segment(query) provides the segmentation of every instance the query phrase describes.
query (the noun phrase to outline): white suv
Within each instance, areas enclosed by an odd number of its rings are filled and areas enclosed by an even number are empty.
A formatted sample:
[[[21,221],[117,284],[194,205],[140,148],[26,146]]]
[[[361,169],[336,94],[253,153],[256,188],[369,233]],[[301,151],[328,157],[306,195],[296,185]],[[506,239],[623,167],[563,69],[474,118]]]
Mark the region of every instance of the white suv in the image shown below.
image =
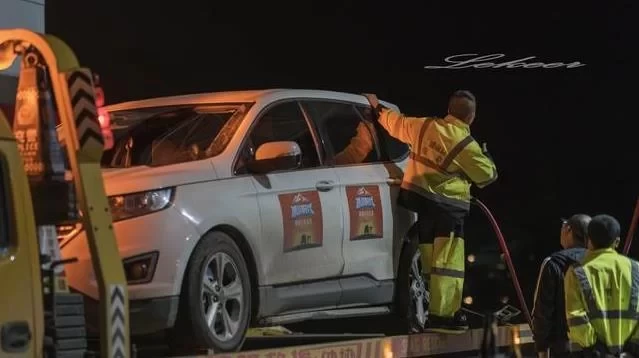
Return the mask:
[[[255,91],[225,92],[151,99],[108,106],[116,144],[103,157],[105,185],[112,209],[114,228],[128,281],[132,334],[140,335],[164,330],[195,343],[223,351],[236,350],[242,345],[247,327],[277,325],[316,319],[377,315],[394,312],[397,305],[400,317],[416,316],[406,312],[413,300],[419,305],[425,293],[417,272],[419,259],[415,245],[405,245],[416,216],[395,204],[409,147],[393,139],[372,119],[370,108],[363,95],[313,90],[275,89]],[[87,296],[87,310],[94,306],[99,295],[85,235],[79,226],[58,231],[63,257],[77,257],[79,262],[68,267],[69,286]]]

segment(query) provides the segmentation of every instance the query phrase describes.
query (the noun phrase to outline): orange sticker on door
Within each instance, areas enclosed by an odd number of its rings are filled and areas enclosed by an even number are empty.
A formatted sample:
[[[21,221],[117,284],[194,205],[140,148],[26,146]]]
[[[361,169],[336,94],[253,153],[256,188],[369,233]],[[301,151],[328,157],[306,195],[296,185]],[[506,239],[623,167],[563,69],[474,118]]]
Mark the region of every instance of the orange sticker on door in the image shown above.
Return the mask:
[[[379,187],[374,184],[369,186],[346,186],[346,193],[349,206],[350,226],[350,240],[357,240],[383,238],[383,215]]]
[[[323,227],[322,208],[318,192],[314,191],[308,191],[296,193],[282,194],[278,195],[282,212],[284,241],[283,246],[284,253],[285,252],[322,246],[323,234]]]

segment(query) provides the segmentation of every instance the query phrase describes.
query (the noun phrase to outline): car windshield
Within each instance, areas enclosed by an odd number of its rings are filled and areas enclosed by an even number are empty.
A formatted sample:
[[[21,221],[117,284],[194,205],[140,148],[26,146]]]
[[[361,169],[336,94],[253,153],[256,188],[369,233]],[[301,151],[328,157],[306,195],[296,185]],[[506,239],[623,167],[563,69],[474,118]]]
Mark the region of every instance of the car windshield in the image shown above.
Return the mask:
[[[251,104],[217,104],[213,105],[199,105],[145,108],[110,112],[111,123],[114,139],[114,147],[103,154],[102,161],[102,168],[122,168],[138,166],[162,166],[213,157],[221,153],[226,147],[248,110]]]

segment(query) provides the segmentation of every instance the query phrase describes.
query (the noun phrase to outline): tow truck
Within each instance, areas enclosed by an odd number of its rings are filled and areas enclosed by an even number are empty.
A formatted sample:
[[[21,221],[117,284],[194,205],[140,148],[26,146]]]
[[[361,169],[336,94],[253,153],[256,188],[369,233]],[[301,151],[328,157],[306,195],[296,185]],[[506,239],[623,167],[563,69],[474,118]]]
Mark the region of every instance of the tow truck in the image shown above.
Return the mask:
[[[127,286],[122,263],[112,229],[111,214],[104,188],[100,165],[101,153],[112,144],[108,114],[102,110],[104,95],[90,69],[81,67],[73,51],[60,38],[23,29],[0,30],[0,71],[7,69],[19,58],[20,68],[14,119],[10,123],[0,110],[0,227],[0,282],[3,288],[0,301],[0,357],[89,357],[82,297],[69,291],[66,285],[64,264],[73,264],[73,258],[62,260],[57,240],[57,229],[81,222],[87,230],[87,237],[100,294],[100,349],[93,356],[119,358],[136,356],[129,333]],[[433,334],[371,338],[355,340],[350,336],[319,337],[321,344],[308,344],[317,340],[309,336],[289,334],[277,338],[286,347],[222,355],[207,352],[213,357],[411,357],[466,353],[511,346],[516,356],[521,356],[520,345],[533,342],[528,325],[492,326],[483,330],[471,330],[467,334],[452,337]],[[252,337],[256,346],[265,345],[255,341],[273,338]]]
[[[40,357],[85,357],[87,344],[84,317],[83,297],[68,291],[62,265],[72,263],[73,259],[61,260],[56,227],[81,221],[87,232],[93,265],[100,291],[101,357],[130,358],[127,288],[124,271],[112,230],[112,220],[100,169],[100,159],[109,139],[108,118],[100,117],[91,70],[80,66],[74,53],[63,41],[53,36],[35,33],[24,29],[0,30],[0,70],[8,69],[19,57],[20,69],[13,129],[4,115],[0,115],[0,195],[2,213],[0,223],[0,275],[3,291],[0,307],[0,349],[3,356]]]

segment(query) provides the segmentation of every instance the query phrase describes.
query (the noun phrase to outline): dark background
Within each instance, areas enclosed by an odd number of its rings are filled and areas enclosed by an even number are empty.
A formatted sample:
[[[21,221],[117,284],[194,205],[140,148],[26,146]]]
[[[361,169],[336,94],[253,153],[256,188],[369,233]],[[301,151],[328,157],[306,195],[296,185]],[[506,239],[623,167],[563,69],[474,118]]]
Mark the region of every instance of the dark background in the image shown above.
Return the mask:
[[[638,192],[636,134],[639,127],[634,90],[637,6],[630,2],[520,2],[516,4],[487,4],[483,2],[435,2],[397,1],[381,3],[345,1],[333,4],[326,1],[289,2],[171,1],[56,1],[46,2],[46,31],[64,39],[75,51],[81,63],[100,74],[108,103],[158,96],[213,91],[280,87],[326,89],[350,92],[372,92],[397,105],[408,115],[445,115],[447,98],[454,89],[470,89],[478,98],[477,119],[471,130],[478,140],[487,142],[500,170],[500,181],[475,194],[491,208],[508,240],[530,308],[538,266],[544,256],[559,248],[559,219],[581,211],[593,215],[606,212],[620,219],[625,236]],[[441,65],[446,57],[462,53],[507,54],[500,62],[536,55],[537,59],[526,62],[583,62],[587,66],[571,69],[509,69],[425,70],[424,65]],[[493,265],[498,251],[497,242],[481,212],[473,208],[467,231],[468,253],[489,252],[481,261]],[[469,294],[487,298],[475,300],[474,309],[495,299],[480,292],[512,291],[508,281],[482,281],[488,274],[476,272],[469,279]]]

